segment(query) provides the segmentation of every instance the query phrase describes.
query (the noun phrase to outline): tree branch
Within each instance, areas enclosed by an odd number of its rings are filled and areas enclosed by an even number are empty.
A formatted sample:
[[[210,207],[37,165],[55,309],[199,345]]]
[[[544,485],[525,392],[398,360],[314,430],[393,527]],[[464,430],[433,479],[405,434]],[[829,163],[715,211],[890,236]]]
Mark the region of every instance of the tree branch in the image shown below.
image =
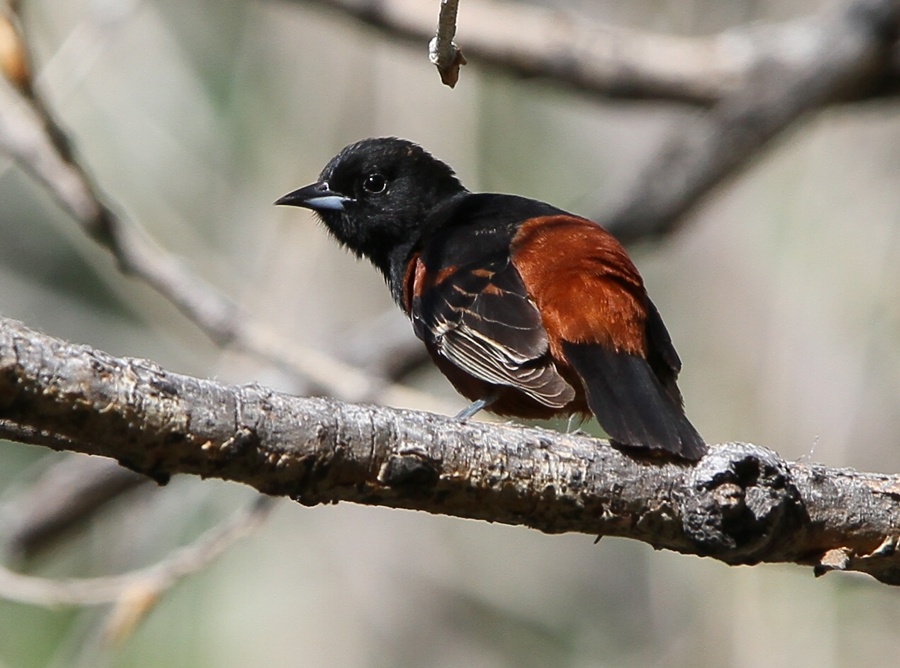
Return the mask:
[[[441,0],[441,7],[436,35],[429,43],[429,57],[432,63],[437,67],[443,83],[451,88],[455,87],[458,80],[460,67],[467,62],[459,48],[453,41],[457,28],[456,24],[459,0]]]
[[[221,523],[208,530],[191,543],[175,550],[164,559],[145,568],[118,575],[58,580],[20,574],[0,567],[0,593],[5,598],[38,605],[53,607],[65,605],[92,605],[116,602],[136,588],[141,588],[146,596],[152,595],[154,600],[177,580],[191,573],[201,570],[224,553],[230,545],[262,524],[274,506],[274,499],[259,496],[252,504]]]
[[[147,485],[151,480],[104,458],[93,458],[72,454],[43,469],[28,487],[0,507],[0,550],[16,558],[30,558],[51,545],[60,537],[82,527],[84,520],[135,487]],[[411,369],[430,361],[427,351],[410,331],[409,322],[393,309],[367,323],[364,329],[341,346],[341,357],[374,378],[394,379],[403,376]]]
[[[164,592],[170,588],[180,579],[206,567],[220,556],[233,544],[263,524],[276,504],[274,498],[259,496],[251,505],[205,532],[191,543],[175,550],[162,560],[150,566],[123,574],[90,578],[71,578],[59,580],[13,572],[0,564],[0,598],[49,607],[58,607],[64,605],[90,605],[114,603],[103,628],[106,641],[120,641],[132,632],[139,622],[156,603]]]
[[[611,98],[649,98],[674,100],[710,107],[709,111],[680,126],[619,204],[594,217],[624,242],[659,237],[675,230],[685,215],[717,185],[732,177],[769,143],[809,113],[840,101],[863,100],[895,93],[900,85],[900,48],[897,41],[900,16],[899,0],[850,0],[827,7],[815,15],[782,24],[743,26],[709,37],[691,39],[594,24],[588,19],[521,4],[466,0],[466,23],[460,27],[460,40],[471,57],[525,75],[539,75]],[[334,8],[396,36],[424,41],[432,28],[424,20],[423,5],[416,0],[305,0]]]
[[[815,16],[778,24],[750,24],[705,37],[687,37],[655,33],[600,23],[586,16],[521,3],[466,0],[464,22],[458,27],[459,42],[472,59],[526,77],[540,76],[609,98],[670,100],[706,107],[714,105],[749,86],[761,64],[800,71],[813,65],[821,45],[810,39],[815,38],[821,19]],[[391,36],[421,44],[433,37],[433,6],[418,0],[299,0],[306,3],[326,6],[381,30]],[[856,0],[853,6],[896,5],[893,0]],[[894,63],[886,66],[886,76],[893,81],[900,81],[900,68]]]
[[[598,217],[598,221],[624,242],[659,236],[672,232],[687,212],[720,183],[732,177],[769,143],[809,113],[841,100],[856,99],[884,83],[885,68],[891,60],[900,18],[900,4],[894,0],[858,0],[829,10],[796,28],[795,42],[806,45],[804,58],[793,64],[762,58],[748,74],[744,85],[686,127],[681,127],[640,177],[618,210]]]
[[[289,340],[248,317],[236,303],[191,271],[183,262],[156,243],[140,226],[116,214],[105,202],[105,198],[78,157],[69,138],[34,82],[18,18],[12,10],[0,15],[0,68],[7,79],[0,78],[0,147],[37,179],[88,235],[112,252],[122,272],[146,282],[171,302],[217,344],[251,354],[297,376],[308,388],[351,400],[369,400],[413,406],[435,411],[451,411],[441,400],[395,383],[396,373],[405,370],[395,355],[406,340],[388,340],[395,333],[387,330],[384,337],[370,339],[364,355],[347,351],[367,368],[363,369]],[[142,480],[130,472],[101,462],[71,458],[60,463],[56,469],[67,484],[40,485],[28,495],[27,504],[6,509],[6,548],[22,557],[33,553],[73,524]],[[409,366],[419,360],[425,349],[404,356]]]
[[[71,530],[109,501],[138,486],[145,485],[149,482],[147,478],[120,466],[111,460],[73,455],[54,462],[40,473],[28,487],[0,507],[0,551],[18,559],[31,557],[59,537]]]
[[[290,340],[251,318],[232,300],[189,269],[182,261],[154,241],[141,226],[120,216],[105,202],[105,198],[73,151],[68,136],[34,86],[30,75],[15,86],[0,76],[0,147],[41,183],[88,235],[111,252],[123,273],[144,281],[174,305],[218,345],[245,352],[290,372],[332,395],[349,400],[366,400],[407,405],[430,410],[443,410],[443,402],[419,391],[377,378],[327,354]]]
[[[0,320],[0,437],[111,457],[162,482],[175,472],[240,481],[270,495],[287,495],[307,505],[345,501],[401,508],[528,526],[548,533],[575,532],[636,538],[659,548],[713,557],[726,563],[791,562],[814,565],[818,574],[833,569],[866,572],[885,583],[900,585],[900,477],[786,462],[765,448],[738,443],[715,446],[696,466],[624,453],[597,439],[509,425],[462,422],[430,414],[287,396],[256,385],[232,386],[171,373],[148,361],[116,357],[34,332],[14,320]]]

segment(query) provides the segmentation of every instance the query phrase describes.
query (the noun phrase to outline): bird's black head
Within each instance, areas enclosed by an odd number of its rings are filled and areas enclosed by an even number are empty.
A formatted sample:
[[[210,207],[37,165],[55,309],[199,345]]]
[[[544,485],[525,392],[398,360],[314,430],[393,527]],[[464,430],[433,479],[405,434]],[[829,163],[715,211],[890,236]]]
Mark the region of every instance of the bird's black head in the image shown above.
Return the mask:
[[[360,256],[367,256],[390,280],[392,263],[402,262],[419,237],[428,213],[455,195],[466,192],[451,168],[414,143],[399,138],[370,138],[347,146],[326,165],[317,182],[283,196],[275,203],[304,207],[315,211],[338,240]]]

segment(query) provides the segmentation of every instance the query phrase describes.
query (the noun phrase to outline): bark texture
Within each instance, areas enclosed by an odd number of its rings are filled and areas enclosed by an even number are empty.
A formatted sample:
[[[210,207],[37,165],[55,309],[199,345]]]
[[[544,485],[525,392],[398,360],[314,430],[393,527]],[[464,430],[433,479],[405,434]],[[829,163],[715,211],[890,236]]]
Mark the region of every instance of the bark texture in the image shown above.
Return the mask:
[[[549,533],[572,531],[635,538],[659,548],[712,557],[730,564],[792,562],[814,566],[818,574],[835,569],[867,572],[884,583],[900,585],[900,477],[786,462],[766,448],[742,443],[718,444],[695,466],[618,450],[599,439],[517,426],[458,421],[432,414],[284,395],[257,385],[232,386],[169,372],[147,360],[120,358],[40,334],[15,321],[0,318],[0,437],[112,458],[163,483],[175,472],[240,481],[270,495],[286,495],[306,505],[344,501],[403,508],[527,526]]]

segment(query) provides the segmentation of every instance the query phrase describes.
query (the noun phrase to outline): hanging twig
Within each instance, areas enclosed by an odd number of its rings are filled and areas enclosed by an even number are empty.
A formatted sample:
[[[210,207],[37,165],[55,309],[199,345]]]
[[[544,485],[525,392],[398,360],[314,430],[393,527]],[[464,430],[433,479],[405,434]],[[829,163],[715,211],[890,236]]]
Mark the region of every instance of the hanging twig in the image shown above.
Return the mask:
[[[432,63],[437,67],[443,83],[451,88],[455,87],[459,77],[460,67],[466,64],[466,60],[457,44],[453,40],[456,33],[456,26],[459,0],[441,0],[441,6],[437,31],[435,37],[429,42],[429,57]]]

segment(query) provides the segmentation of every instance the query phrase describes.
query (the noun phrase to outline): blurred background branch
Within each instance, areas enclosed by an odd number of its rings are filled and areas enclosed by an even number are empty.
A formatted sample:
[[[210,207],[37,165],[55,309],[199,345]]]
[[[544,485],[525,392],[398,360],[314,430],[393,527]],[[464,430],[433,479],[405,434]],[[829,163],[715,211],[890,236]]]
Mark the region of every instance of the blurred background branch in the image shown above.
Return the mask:
[[[896,42],[897,3],[893,0],[850,0],[826,6],[819,14],[778,24],[749,24],[704,37],[688,37],[630,29],[595,21],[576,12],[494,0],[465,0],[464,19],[458,27],[459,41],[473,60],[524,77],[541,77],[608,98],[670,100],[708,108],[756,87],[760,69],[798,73],[821,67],[820,58],[829,51],[830,41],[843,29],[852,34],[859,29],[858,23],[868,23],[867,46],[889,52]],[[433,6],[414,0],[294,0],[335,9],[377,28],[390,36],[425,43],[433,32]],[[893,56],[876,65],[882,85],[894,89],[900,81],[900,64]],[[873,89],[861,87],[853,91],[848,99],[862,99],[878,93]],[[870,77],[869,67],[857,67],[856,76],[865,83]]]
[[[900,77],[898,35],[900,4],[894,0],[852,0],[828,5],[816,15],[779,24],[750,25],[705,38],[685,38],[627,30],[595,23],[572,14],[519,4],[467,0],[462,40],[473,59],[523,75],[540,76],[606,97],[667,99],[711,108],[675,133],[617,208],[596,218],[625,243],[660,236],[673,230],[686,212],[719,183],[732,176],[773,139],[807,114],[837,102],[864,100],[896,93]],[[422,15],[427,5],[416,0],[301,0],[335,8],[390,34],[422,41],[427,33]]]
[[[113,604],[104,631],[107,641],[120,642],[130,634],[167,589],[171,588],[179,579],[204,569],[236,542],[263,524],[277,501],[273,498],[260,496],[252,505],[204,533],[190,544],[182,547],[153,565],[136,571],[119,575],[93,578],[57,580],[20,574],[0,565],[0,598],[48,607]]]
[[[351,400],[378,400],[440,410],[441,403],[424,394],[390,383],[389,379],[374,378],[326,354],[290,341],[265,326],[255,322],[230,299],[194,273],[182,262],[162,248],[136,223],[125,220],[104,203],[103,197],[87,175],[87,170],[72,150],[70,140],[27,75],[18,83],[23,95],[19,96],[8,79],[0,82],[0,147],[40,181],[90,237],[112,252],[122,272],[145,281],[169,300],[217,344],[245,351],[289,370],[331,395]]]
[[[863,0],[829,7],[819,16],[791,27],[780,27],[781,31],[798,31],[784,43],[801,44],[808,50],[803,57],[787,63],[774,52],[760,52],[745,77],[743,85],[724,97],[706,114],[684,128],[664,146],[656,161],[649,166],[620,211],[604,217],[600,222],[626,242],[670,232],[687,211],[720,182],[731,177],[772,140],[810,112],[819,110],[857,94],[862,99],[872,91],[874,83],[894,74],[894,56],[900,17],[900,2]]]
[[[70,531],[108,502],[135,487],[152,482],[144,476],[122,467],[113,461],[101,458],[68,457],[49,463],[29,486],[0,507],[0,527],[2,527],[3,547],[7,557],[20,560],[36,554],[62,535]]]
[[[117,602],[136,588],[141,588],[149,598],[155,599],[180,578],[202,569],[223,553],[235,541],[244,537],[263,522],[275,503],[274,498],[261,496],[250,507],[203,534],[191,544],[180,548],[166,558],[145,569],[120,575],[88,579],[52,580],[21,575],[0,566],[0,597],[50,607],[66,605],[83,606]]]

